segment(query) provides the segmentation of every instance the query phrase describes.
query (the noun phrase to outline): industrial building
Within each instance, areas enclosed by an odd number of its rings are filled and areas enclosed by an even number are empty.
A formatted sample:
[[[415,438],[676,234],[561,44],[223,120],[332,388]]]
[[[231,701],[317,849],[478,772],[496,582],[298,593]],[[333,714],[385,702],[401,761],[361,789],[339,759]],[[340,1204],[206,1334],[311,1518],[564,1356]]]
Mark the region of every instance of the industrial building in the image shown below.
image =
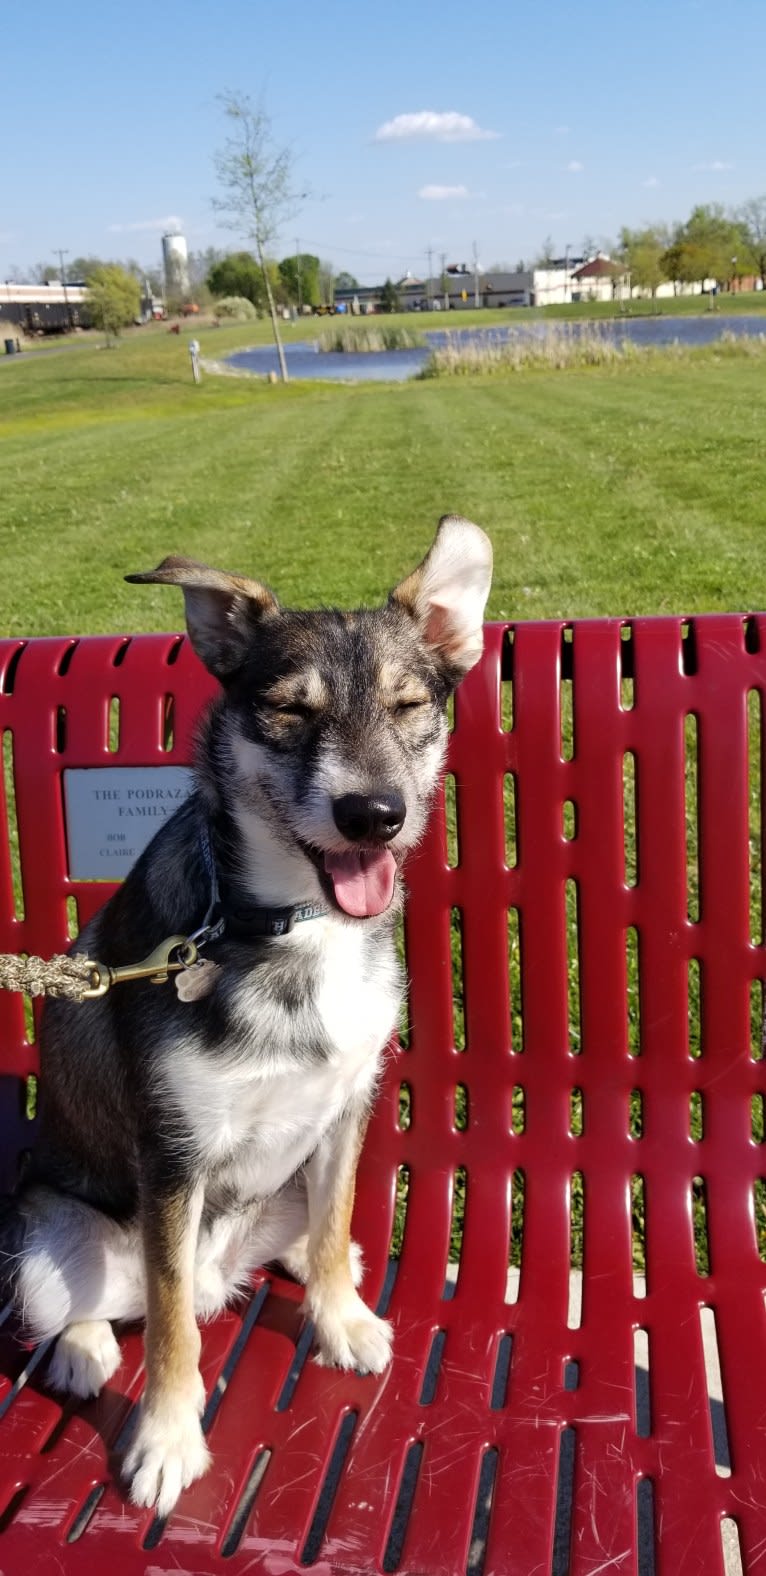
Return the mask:
[[[0,325],[8,324],[28,334],[65,332],[72,328],[89,326],[86,301],[87,291],[83,283],[63,285],[60,281],[54,280],[46,283],[22,284],[6,281],[0,285]]]

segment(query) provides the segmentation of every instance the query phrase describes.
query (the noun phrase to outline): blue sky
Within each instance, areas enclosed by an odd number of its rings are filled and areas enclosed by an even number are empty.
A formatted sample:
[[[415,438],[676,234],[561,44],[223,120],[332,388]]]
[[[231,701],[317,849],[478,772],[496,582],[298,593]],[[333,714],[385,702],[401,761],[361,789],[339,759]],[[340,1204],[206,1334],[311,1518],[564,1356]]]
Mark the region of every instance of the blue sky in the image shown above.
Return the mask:
[[[213,154],[227,133],[217,95],[235,89],[262,101],[272,118],[274,138],[294,150],[297,180],[312,193],[283,233],[280,256],[299,243],[367,281],[425,271],[427,247],[455,262],[469,260],[474,240],[483,265],[531,255],[549,235],[559,250],[614,236],[622,223],[684,217],[696,202],[736,203],[766,191],[761,129],[766,35],[766,0],[638,0],[632,7],[607,0],[457,4],[453,0],[287,6],[234,0],[215,8],[189,0],[133,0],[130,6],[81,0],[73,7],[41,0],[31,10],[6,0],[2,20],[0,272],[54,258],[54,248],[157,263],[162,230],[179,222],[192,248],[235,244],[215,220]]]

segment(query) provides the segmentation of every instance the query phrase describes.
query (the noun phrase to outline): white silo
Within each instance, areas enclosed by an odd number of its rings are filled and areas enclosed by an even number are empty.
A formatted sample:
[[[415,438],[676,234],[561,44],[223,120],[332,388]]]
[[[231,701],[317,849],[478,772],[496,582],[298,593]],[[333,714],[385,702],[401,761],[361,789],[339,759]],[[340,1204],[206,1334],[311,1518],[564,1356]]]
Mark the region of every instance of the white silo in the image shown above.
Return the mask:
[[[181,233],[170,233],[162,236],[163,263],[166,295],[170,297],[176,296],[187,297],[190,290],[188,267],[188,252],[186,239]]]

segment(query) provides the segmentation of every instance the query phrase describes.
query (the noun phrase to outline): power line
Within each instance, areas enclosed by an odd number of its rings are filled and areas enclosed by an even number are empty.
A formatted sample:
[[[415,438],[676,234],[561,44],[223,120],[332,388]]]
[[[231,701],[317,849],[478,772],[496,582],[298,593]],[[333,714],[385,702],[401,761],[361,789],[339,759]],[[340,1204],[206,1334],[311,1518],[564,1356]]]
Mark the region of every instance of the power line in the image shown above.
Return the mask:
[[[409,262],[412,253],[398,254],[390,252],[382,252],[366,249],[353,249],[338,246],[333,243],[318,242],[309,238],[304,244],[324,251],[354,256],[364,256],[378,259]]]

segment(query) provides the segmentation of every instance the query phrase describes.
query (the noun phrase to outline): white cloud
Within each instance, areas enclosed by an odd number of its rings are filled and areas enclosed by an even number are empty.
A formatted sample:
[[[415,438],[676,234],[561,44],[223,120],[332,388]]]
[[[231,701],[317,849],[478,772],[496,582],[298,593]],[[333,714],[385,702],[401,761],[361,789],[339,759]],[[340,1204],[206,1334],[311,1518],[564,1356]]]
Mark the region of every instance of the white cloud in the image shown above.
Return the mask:
[[[718,159],[707,162],[699,163],[692,167],[695,171],[712,172],[722,172],[734,170],[734,166],[732,163]]]
[[[570,134],[571,128],[565,124],[558,125],[553,128],[554,135],[562,136],[566,136]]]
[[[413,140],[426,140],[444,142],[465,142],[496,139],[500,134],[481,128],[472,117],[455,111],[437,112],[424,110],[419,112],[400,114],[380,126],[375,133],[374,140],[379,142]]]
[[[570,160],[566,167],[568,173],[582,173],[584,169],[584,165],[579,160]]]
[[[443,185],[429,184],[420,188],[417,194],[420,199],[432,201],[441,201],[453,199],[467,199],[470,194],[466,185]]]
[[[660,187],[660,180],[655,176],[651,176],[642,181],[642,187],[649,189]]]
[[[128,233],[152,231],[162,233],[171,233],[184,230],[183,221],[175,214],[159,218],[121,223],[114,223],[108,226],[109,233]]]

